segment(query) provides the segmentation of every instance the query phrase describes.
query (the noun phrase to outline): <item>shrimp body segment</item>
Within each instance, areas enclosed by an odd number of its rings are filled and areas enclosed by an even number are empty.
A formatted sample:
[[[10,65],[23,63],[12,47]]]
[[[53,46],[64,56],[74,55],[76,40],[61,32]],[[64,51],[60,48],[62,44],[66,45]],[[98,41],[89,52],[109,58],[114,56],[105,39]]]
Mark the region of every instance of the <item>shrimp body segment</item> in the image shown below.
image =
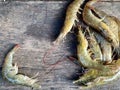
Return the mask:
[[[2,74],[3,78],[7,79],[8,81],[13,83],[16,84],[24,85],[29,86],[33,88],[40,88],[41,86],[37,84],[38,80],[37,79],[33,79],[29,77],[22,74],[19,74],[18,71],[18,67],[16,63],[15,62],[14,66],[12,62],[13,56],[15,52],[19,47],[19,45],[15,45],[13,49],[6,55],[3,66],[2,70]]]

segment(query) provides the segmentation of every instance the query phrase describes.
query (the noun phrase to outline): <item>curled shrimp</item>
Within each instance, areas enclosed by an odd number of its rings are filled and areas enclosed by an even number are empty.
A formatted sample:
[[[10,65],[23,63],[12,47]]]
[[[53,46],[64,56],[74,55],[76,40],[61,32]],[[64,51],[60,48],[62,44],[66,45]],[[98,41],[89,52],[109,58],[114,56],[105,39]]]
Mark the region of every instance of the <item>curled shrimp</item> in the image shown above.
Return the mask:
[[[65,19],[64,24],[60,33],[56,40],[52,43],[57,44],[67,35],[67,34],[71,29],[75,23],[75,20],[77,20],[77,13],[79,13],[79,11],[81,4],[85,1],[83,0],[74,0],[68,7],[66,12],[66,16]]]
[[[83,20],[89,25],[97,30],[111,43],[114,47],[118,47],[119,45],[119,41],[115,34],[111,31],[110,26],[109,26],[104,22],[103,21],[105,17],[106,19],[105,15],[103,18],[102,16],[102,19],[94,15],[92,11],[93,10],[95,9],[92,9],[92,5],[98,1],[100,0],[91,0],[87,2],[83,10],[82,16],[83,14]]]
[[[7,79],[8,81],[13,83],[16,84],[24,85],[29,86],[33,88],[40,88],[41,86],[37,84],[38,80],[36,79],[31,78],[25,75],[19,74],[18,71],[18,67],[16,63],[13,65],[12,61],[13,57],[13,55],[15,52],[19,47],[18,43],[17,45],[15,45],[11,51],[6,55],[3,66],[2,70],[2,74],[3,78]]]

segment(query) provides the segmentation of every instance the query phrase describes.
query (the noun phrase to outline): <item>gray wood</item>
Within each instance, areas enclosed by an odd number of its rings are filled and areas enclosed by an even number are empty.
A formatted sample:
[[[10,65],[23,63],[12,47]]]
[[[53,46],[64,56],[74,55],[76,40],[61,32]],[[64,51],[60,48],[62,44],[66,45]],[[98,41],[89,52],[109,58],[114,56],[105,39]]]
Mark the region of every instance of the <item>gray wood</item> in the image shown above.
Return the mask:
[[[13,61],[18,63],[20,73],[23,73],[32,77],[33,76],[38,72],[39,72],[39,74],[38,78],[42,87],[40,90],[78,90],[79,86],[77,85],[72,84],[72,80],[69,79],[71,78],[73,74],[77,74],[77,70],[81,68],[67,59],[56,66],[54,70],[48,73],[47,72],[53,67],[48,67],[42,63],[42,60],[44,55],[48,48],[50,48],[52,41],[56,38],[59,33],[64,21],[65,11],[67,6],[70,1],[39,1],[31,1],[27,0],[27,2],[22,1],[22,2],[18,1],[2,2],[0,2],[0,51],[0,63],[1,67],[4,60],[5,55],[12,46],[17,43],[21,45],[21,48],[15,53]],[[76,55],[76,39],[75,34],[71,33],[69,33],[64,41],[52,51],[53,52],[46,57],[46,62],[49,63],[53,63],[66,56],[72,55]],[[111,3],[109,2],[101,2],[97,4],[97,7],[119,18],[120,16],[119,11],[120,13],[120,3],[116,2]],[[0,74],[0,90],[31,90],[31,88],[29,87],[18,85],[14,85],[5,80],[2,79],[1,72]],[[87,90],[120,90],[120,85],[119,87],[120,80],[119,80],[114,83],[106,85],[98,86]]]

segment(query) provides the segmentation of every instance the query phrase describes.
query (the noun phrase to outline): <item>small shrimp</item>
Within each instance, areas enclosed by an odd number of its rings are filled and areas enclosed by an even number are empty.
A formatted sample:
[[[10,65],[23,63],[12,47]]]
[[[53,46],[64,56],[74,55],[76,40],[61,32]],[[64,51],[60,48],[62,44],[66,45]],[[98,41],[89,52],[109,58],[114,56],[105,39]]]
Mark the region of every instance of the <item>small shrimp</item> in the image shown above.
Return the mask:
[[[67,35],[67,34],[71,29],[75,23],[75,20],[79,21],[77,19],[77,13],[81,13],[79,11],[81,4],[86,0],[74,0],[68,7],[66,12],[66,16],[65,19],[64,24],[60,33],[56,40],[52,43],[57,44]]]
[[[78,34],[78,39],[77,52],[78,59],[79,61],[84,67],[91,68],[100,69],[98,70],[102,69],[106,69],[108,68],[101,63],[96,60],[97,59],[92,60],[91,56],[90,58],[90,52],[89,54],[90,48],[88,51],[88,42],[83,33],[82,34],[82,30],[80,26],[78,26],[78,31],[79,29]]]
[[[16,63],[14,64],[12,64],[13,55],[15,52],[19,47],[18,43],[17,45],[15,45],[13,49],[9,52],[5,58],[5,59],[2,70],[2,74],[3,78],[7,79],[8,81],[13,83],[16,84],[24,85],[29,86],[33,88],[39,88],[42,87],[35,82],[39,82],[38,81],[37,79],[33,79],[27,76],[20,74],[18,74],[18,67]]]
[[[93,8],[89,8],[93,6],[92,5],[98,1],[100,0],[91,0],[87,2],[83,10],[82,17],[83,15],[83,20],[89,25],[97,30],[111,43],[114,47],[118,47],[119,45],[119,40],[118,39],[110,29],[110,25],[109,27],[106,23],[103,22],[104,18],[107,18],[105,16],[101,19],[93,14],[92,10],[91,9]]]
[[[119,24],[120,26],[120,21],[115,17],[114,16],[110,16],[103,11],[102,11],[98,9],[94,8],[94,12],[102,19],[104,17],[106,18],[103,19],[103,23],[104,22],[108,25],[110,29],[114,34],[116,37],[116,39],[117,37],[120,42],[119,34],[120,28]]]
[[[84,75],[77,80],[75,81],[72,82],[74,83],[79,83],[87,85],[85,86],[81,86],[82,89],[85,88],[83,89],[88,88],[93,87],[93,86],[105,84],[113,82],[119,78],[120,76],[120,59],[119,59],[116,61],[112,60],[114,61],[110,64],[106,66],[109,68],[109,71],[105,70],[89,69],[87,72],[86,71]]]
[[[116,73],[113,69],[112,71],[110,67],[108,72],[108,68],[107,70],[105,69],[100,70],[96,69],[90,69],[83,74],[83,76],[82,76],[77,80],[73,81],[73,83],[77,83],[86,84],[93,81],[94,80],[99,77],[103,76],[107,77],[108,76],[112,76]],[[88,87],[90,87],[90,83],[89,86],[85,86]]]

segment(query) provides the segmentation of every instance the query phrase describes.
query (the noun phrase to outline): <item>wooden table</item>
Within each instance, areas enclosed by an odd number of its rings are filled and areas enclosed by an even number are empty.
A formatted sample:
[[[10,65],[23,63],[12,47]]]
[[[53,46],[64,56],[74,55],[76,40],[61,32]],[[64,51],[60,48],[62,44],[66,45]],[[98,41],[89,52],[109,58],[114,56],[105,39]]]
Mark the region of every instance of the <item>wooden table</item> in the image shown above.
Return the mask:
[[[48,48],[52,47],[51,46],[52,41],[54,41],[57,36],[58,35],[63,24],[66,8],[71,1],[69,0],[54,0],[32,1],[26,0],[10,1],[2,2],[2,0],[1,0],[0,5],[0,59],[1,57],[0,64],[2,68],[3,61],[6,54],[10,49],[13,45],[17,43],[21,45],[21,48],[15,53],[13,61],[18,63],[20,73],[23,73],[32,77],[33,76],[38,72],[39,72],[38,78],[42,87],[40,90],[78,90],[79,85],[72,84],[72,77],[77,75],[77,72],[81,70],[81,68],[66,58],[64,62],[59,63],[52,71],[48,71],[51,70],[52,66],[47,66],[42,63],[42,60],[44,55]],[[64,41],[52,51],[53,52],[46,57],[46,62],[49,63],[54,63],[60,59],[67,56],[76,55],[76,35],[72,33],[69,33]],[[97,5],[98,8],[105,11],[109,14],[113,15],[119,18],[120,18],[120,2],[99,2]],[[1,72],[0,75],[0,90],[31,90],[31,88],[29,87],[19,85],[15,85],[10,83],[9,82],[2,79]],[[98,86],[92,88],[87,90],[120,90],[120,80],[119,80],[114,83],[106,85]]]

